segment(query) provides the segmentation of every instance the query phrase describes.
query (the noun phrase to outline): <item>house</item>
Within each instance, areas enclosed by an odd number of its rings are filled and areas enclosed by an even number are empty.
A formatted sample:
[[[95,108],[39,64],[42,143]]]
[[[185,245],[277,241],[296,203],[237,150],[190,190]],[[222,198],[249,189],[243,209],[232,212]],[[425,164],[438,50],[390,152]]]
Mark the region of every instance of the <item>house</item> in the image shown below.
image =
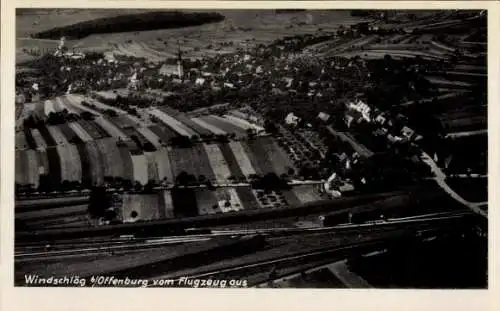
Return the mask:
[[[300,118],[296,116],[291,112],[285,118],[285,122],[287,125],[291,125],[295,126],[300,122]]]
[[[177,65],[171,64],[163,64],[160,68],[158,72],[160,75],[167,76],[177,75],[178,74],[178,70]]]
[[[401,134],[409,140],[412,138],[415,133],[415,131],[410,128],[406,126],[404,126],[401,131]]]
[[[203,78],[196,78],[195,83],[197,85],[204,85],[204,84],[206,80]]]
[[[326,113],[322,112],[321,111],[318,115],[318,118],[322,120],[323,121],[327,122],[330,118],[330,115]]]
[[[371,122],[371,108],[367,104],[360,100],[357,100],[353,102],[348,102],[347,107],[351,110],[359,112],[366,121]]]
[[[384,114],[382,113],[378,115],[377,116],[375,119],[376,122],[382,125],[387,121],[387,120]]]
[[[339,186],[338,190],[342,193],[354,191],[355,189],[353,185],[349,183],[345,182],[343,184]]]

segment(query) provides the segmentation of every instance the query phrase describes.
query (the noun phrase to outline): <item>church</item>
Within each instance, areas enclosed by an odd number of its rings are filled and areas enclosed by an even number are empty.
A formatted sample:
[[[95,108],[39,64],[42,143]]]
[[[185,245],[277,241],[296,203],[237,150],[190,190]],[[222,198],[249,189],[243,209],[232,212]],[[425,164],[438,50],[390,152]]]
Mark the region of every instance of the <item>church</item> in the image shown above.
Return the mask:
[[[182,53],[180,47],[179,47],[176,60],[174,64],[173,60],[168,60],[163,64],[159,70],[159,74],[161,75],[168,76],[175,76],[181,79],[185,78],[184,77],[184,68],[183,64]]]

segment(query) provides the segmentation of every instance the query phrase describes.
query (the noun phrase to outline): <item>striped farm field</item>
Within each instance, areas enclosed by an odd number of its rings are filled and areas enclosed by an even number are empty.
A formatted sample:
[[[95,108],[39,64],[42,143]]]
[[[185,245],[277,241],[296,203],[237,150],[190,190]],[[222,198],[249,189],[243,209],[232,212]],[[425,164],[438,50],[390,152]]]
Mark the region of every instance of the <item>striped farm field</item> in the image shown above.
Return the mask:
[[[292,190],[287,190],[283,191],[283,195],[287,203],[291,206],[299,206],[303,203],[302,202],[297,195],[294,190],[295,189],[290,189]]]
[[[145,152],[144,154],[146,158],[147,164],[148,181],[152,180],[153,181],[157,182],[160,180],[159,177],[158,167],[154,153],[149,152]]]
[[[58,97],[52,99],[50,100],[53,104],[53,107],[56,112],[59,112],[63,110],[64,109],[62,104],[61,103],[59,99],[58,101]]]
[[[255,170],[245,149],[241,143],[237,141],[233,141],[228,143],[229,148],[230,148],[235,159],[239,167],[242,172],[242,174],[248,177],[249,175],[256,174],[256,170]]]
[[[63,95],[65,96],[57,97],[56,99],[63,110],[66,109],[68,112],[76,114],[80,114],[82,111],[83,110],[79,109],[73,105],[71,105],[71,103],[68,98],[71,95]]]
[[[36,148],[42,148],[44,149],[48,147],[48,145],[45,141],[42,135],[38,129],[32,129],[30,130],[31,134],[31,138],[32,136],[36,145]]]
[[[81,163],[80,156],[77,149],[75,145],[61,145],[56,147],[59,154],[61,169],[61,180],[74,181],[82,181],[82,168]]]
[[[104,165],[99,149],[94,141],[85,144],[85,151],[88,156],[88,160],[90,169],[90,179],[92,185],[101,185],[104,180]]]
[[[134,177],[134,181],[137,181],[144,185],[148,182],[148,165],[147,160],[145,155],[132,155],[133,171]]]
[[[84,187],[88,187],[92,186],[92,169],[89,155],[85,147],[85,143],[81,143],[83,144],[77,144],[76,146],[80,156],[82,171],[82,177],[81,182]]]
[[[123,178],[126,180],[134,181],[134,170],[131,153],[130,152],[126,146],[119,146],[119,150],[121,158],[122,164],[123,162]]]
[[[69,125],[69,123],[67,123],[58,125],[57,126],[64,136],[69,143],[76,144],[83,142],[79,137],[72,129]]]
[[[95,106],[99,109],[104,110],[112,110],[119,114],[127,114],[127,112],[119,108],[109,105],[102,103],[94,99],[89,97],[85,97],[84,100]]]
[[[73,132],[80,141],[85,142],[92,141],[93,139],[78,122],[69,122],[71,123],[67,123],[67,125]]]
[[[226,135],[227,133],[221,129],[210,124],[199,118],[192,118],[191,120],[195,123],[204,128],[209,134],[222,135]]]
[[[140,147],[147,143],[148,143],[148,141],[141,133],[137,131],[137,128],[133,127],[127,127],[129,128],[124,128],[123,131],[137,146],[137,150],[134,150],[134,153],[140,153],[142,152],[142,148]],[[139,143],[136,142],[137,139]]]
[[[154,125],[148,127],[152,132],[164,142],[167,143],[173,138],[178,136],[178,134],[173,131],[166,126]]]
[[[173,130],[180,135],[190,137],[194,135],[197,135],[197,133],[180,122],[173,117],[160,110],[156,108],[151,108],[148,112],[149,114],[154,116],[158,118],[164,124],[169,127]]]
[[[197,134],[202,135],[210,135],[211,131],[200,125],[184,115],[185,114],[176,114],[175,119],[189,128],[195,131]]]
[[[251,189],[252,188],[246,187],[234,187],[235,191],[237,192],[238,196],[243,204],[245,210],[255,209],[259,209],[259,204],[254,194]]]
[[[228,177],[231,176],[231,172],[225,159],[218,145],[216,144],[203,144],[204,147],[209,160],[210,165],[215,175],[216,181],[219,183],[223,183],[228,182]]]
[[[249,157],[253,167],[257,172],[257,174],[265,174],[275,172],[273,165],[269,158],[267,153],[260,139],[250,140],[251,141],[242,142],[242,144]]]
[[[58,148],[52,147],[46,149],[46,153],[49,164],[49,167],[50,179],[54,184],[58,184],[62,181],[61,176],[62,166],[60,156],[60,154],[57,149]]]
[[[35,189],[37,187],[40,180],[39,174],[40,172],[38,165],[38,159],[37,152],[34,150],[25,150],[25,157],[26,163],[25,161],[24,165],[26,168],[26,178],[28,183],[34,185]]]
[[[174,210],[174,208],[172,198],[170,191],[163,191],[161,192],[160,193],[160,207],[159,211],[161,219],[170,219],[175,217]]]
[[[42,137],[45,142],[49,147],[58,145],[58,143],[49,130],[47,126],[40,126],[38,129]],[[59,136],[62,136],[62,132],[61,135]],[[61,137],[56,137],[59,138]]]
[[[22,131],[24,135],[24,138],[29,149],[42,149],[42,147],[39,147],[36,142],[33,136],[32,130],[30,128],[24,127]]]
[[[45,150],[37,150],[38,168],[39,174],[45,174],[50,175],[50,166],[47,151]]]
[[[297,185],[299,186],[294,186],[292,190],[296,196],[302,204],[319,201],[325,199],[321,197],[321,196],[313,185]]]
[[[57,145],[64,145],[69,144],[69,142],[58,126],[47,126],[47,129],[51,136],[55,141]]]
[[[198,179],[202,174],[208,180],[215,180],[215,175],[205,150],[201,144],[197,144],[190,148],[173,148],[168,151],[173,177],[175,178],[182,172],[186,172],[193,175]]]
[[[145,127],[137,127],[136,130],[149,142],[156,148],[160,148],[161,146],[160,141],[161,139],[152,131],[149,128]]]
[[[214,191],[214,193],[219,203],[219,207],[223,213],[235,211],[244,210],[243,205],[234,188],[219,188]]]
[[[124,132],[111,122],[105,118],[103,117],[98,117],[94,119],[94,122],[99,126],[110,136],[120,138],[123,140],[129,140],[129,138]]]
[[[259,139],[260,145],[262,145],[263,149],[273,166],[275,172],[279,175],[283,174],[287,174],[289,168],[294,168],[293,164],[283,149],[270,137],[263,137]]]
[[[44,102],[38,102],[34,104],[33,113],[36,116],[42,119],[43,119],[46,117],[45,112],[45,106]]]
[[[107,119],[119,128],[123,129],[129,127],[135,127],[137,126],[135,122],[134,122],[125,115],[123,114],[122,114],[115,117],[109,117],[108,115]]]
[[[89,134],[90,137],[94,140],[100,139],[108,137],[112,137],[107,132],[92,121],[82,120],[78,121],[77,124],[81,126],[84,131]]]
[[[219,143],[218,146],[223,156],[232,176],[236,178],[236,180],[240,180],[245,178],[246,177],[242,171],[234,154],[233,153],[232,149],[230,148],[229,144],[225,143]]]
[[[24,185],[29,184],[28,180],[27,179],[27,174],[26,172],[27,168],[26,163],[26,159],[25,161],[26,156],[25,152],[20,150],[16,150],[15,153],[15,182],[19,184]]]
[[[155,151],[153,154],[156,165],[158,172],[158,180],[162,181],[166,179],[167,182],[172,183],[175,181],[175,176],[172,175],[172,173],[170,161],[168,151],[167,149],[162,149]]]
[[[50,113],[52,113],[56,112],[54,105],[54,102],[50,100],[45,100],[44,103],[44,114],[45,116],[49,116]]]
[[[199,215],[206,215],[219,213],[223,212],[219,208],[217,199],[214,191],[209,190],[205,189],[196,189],[195,192]]]
[[[224,114],[224,118],[231,122],[236,126],[240,127],[246,130],[249,129],[253,129],[257,131],[264,131],[264,128],[258,125],[248,122],[248,121],[230,114],[226,114],[225,116]]]
[[[95,141],[97,147],[101,155],[104,172],[105,177],[123,177],[123,163],[121,157],[120,151],[118,147],[114,138],[108,138],[104,139]]]
[[[15,149],[17,150],[21,150],[29,148],[28,143],[25,136],[24,132],[20,131],[15,133]]]
[[[73,94],[69,94],[64,97],[65,101],[66,106],[67,104],[70,109],[74,109],[81,112],[86,111],[98,116],[102,116],[103,115],[99,112],[85,106],[81,103],[86,99],[84,97],[79,95]]]
[[[227,119],[217,116],[213,115],[210,115],[199,118],[201,119],[214,127],[218,128],[227,133],[233,133],[237,135],[239,137],[243,137],[247,135],[247,133],[245,129],[241,127],[237,126],[232,123]]]
[[[160,194],[124,194],[122,198],[123,199],[123,203],[121,208],[123,220],[127,222],[134,221],[144,221],[157,220],[161,219],[160,210],[161,206],[160,201]],[[133,212],[137,213],[137,217],[133,217]]]

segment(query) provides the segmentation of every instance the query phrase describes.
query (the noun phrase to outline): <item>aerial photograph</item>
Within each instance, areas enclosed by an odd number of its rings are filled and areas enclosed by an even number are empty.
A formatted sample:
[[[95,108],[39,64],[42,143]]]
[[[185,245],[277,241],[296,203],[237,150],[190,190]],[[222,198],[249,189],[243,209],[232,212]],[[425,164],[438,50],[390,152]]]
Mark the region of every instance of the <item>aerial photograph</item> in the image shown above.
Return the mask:
[[[172,9],[119,9],[17,8],[16,13],[15,134],[14,286],[27,287],[277,288],[321,288],[488,289],[488,235],[487,10],[450,10]]]

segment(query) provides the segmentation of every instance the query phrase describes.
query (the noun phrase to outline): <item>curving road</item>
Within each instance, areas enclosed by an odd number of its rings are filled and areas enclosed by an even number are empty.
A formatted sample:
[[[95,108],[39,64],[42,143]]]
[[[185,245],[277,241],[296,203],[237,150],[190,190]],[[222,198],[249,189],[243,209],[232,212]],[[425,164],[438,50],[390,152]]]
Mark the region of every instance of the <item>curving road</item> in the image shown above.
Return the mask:
[[[445,181],[446,177],[445,173],[439,168],[433,159],[426,153],[422,151],[421,157],[424,163],[426,163],[431,169],[431,170],[435,175],[435,180],[441,188],[445,191],[454,199],[467,207],[474,212],[484,217],[487,217],[487,212],[479,207],[482,204],[473,203],[468,201],[464,199],[453,190]]]

